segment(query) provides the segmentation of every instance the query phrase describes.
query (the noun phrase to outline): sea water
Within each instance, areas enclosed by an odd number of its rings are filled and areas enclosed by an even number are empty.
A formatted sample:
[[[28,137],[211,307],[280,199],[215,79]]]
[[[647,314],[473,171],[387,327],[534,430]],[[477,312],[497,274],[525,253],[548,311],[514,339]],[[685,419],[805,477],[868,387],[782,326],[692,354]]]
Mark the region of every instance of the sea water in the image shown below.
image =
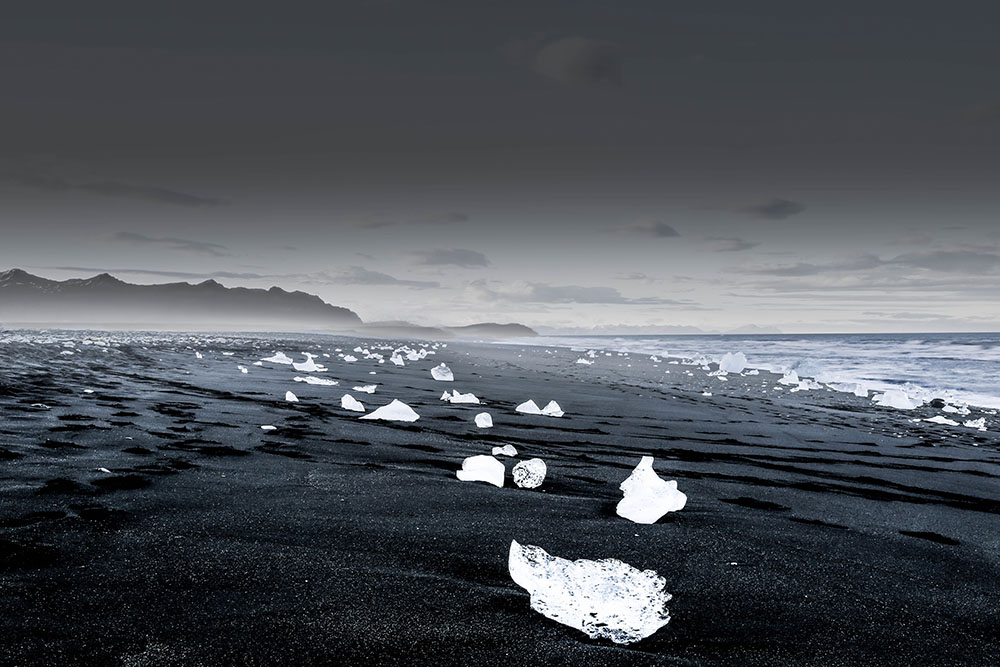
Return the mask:
[[[533,345],[626,352],[675,359],[717,362],[727,352],[743,352],[748,358],[748,367],[780,373],[794,369],[799,376],[827,383],[856,383],[874,392],[892,388],[903,389],[910,396],[924,400],[943,398],[952,402],[990,408],[1000,408],[1000,333],[936,333],[932,334],[817,334],[693,335],[547,336],[522,340]]]

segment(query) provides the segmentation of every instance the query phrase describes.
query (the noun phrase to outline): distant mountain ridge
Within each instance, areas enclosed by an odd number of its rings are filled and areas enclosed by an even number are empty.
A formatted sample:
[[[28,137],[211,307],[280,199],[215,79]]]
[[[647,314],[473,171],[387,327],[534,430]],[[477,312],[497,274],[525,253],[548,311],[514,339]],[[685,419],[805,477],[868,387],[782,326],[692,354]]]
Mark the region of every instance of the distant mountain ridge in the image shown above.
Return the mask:
[[[269,289],[228,288],[211,279],[198,284],[178,283],[139,285],[125,282],[105,273],[86,279],[50,280],[33,275],[19,268],[0,273],[0,324],[89,325],[130,327],[146,325],[156,328],[258,327],[281,330],[312,329],[346,329],[362,325],[361,317],[349,309],[328,304],[317,296],[298,291],[290,292],[274,286]]]
[[[379,322],[367,324],[351,309],[329,304],[316,295],[274,287],[263,289],[238,287],[228,288],[213,280],[192,284],[184,282],[143,285],[128,283],[105,272],[87,279],[50,280],[19,269],[0,272],[0,326],[40,326],[48,328],[137,328],[187,330],[218,330],[325,331],[386,337],[449,338],[506,338],[538,335],[531,328],[518,324],[481,323],[460,327],[427,327],[404,322]]]

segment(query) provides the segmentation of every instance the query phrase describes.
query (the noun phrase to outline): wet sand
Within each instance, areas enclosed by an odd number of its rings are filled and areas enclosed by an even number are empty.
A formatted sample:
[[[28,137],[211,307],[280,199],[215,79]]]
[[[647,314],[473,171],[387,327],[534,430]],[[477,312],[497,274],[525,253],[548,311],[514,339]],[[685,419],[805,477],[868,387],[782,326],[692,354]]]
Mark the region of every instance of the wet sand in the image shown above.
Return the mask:
[[[402,368],[363,359],[354,364],[318,357],[340,387],[296,384],[291,366],[250,366],[273,351],[350,352],[360,341],[328,337],[283,339],[152,336],[107,347],[78,345],[66,356],[57,343],[9,342],[0,347],[0,658],[4,664],[238,665],[257,664],[617,664],[746,665],[803,664],[991,664],[1000,649],[1000,458],[998,433],[909,421],[940,413],[931,408],[899,412],[844,393],[774,391],[776,375],[710,377],[700,369],[642,357],[598,356],[593,366],[576,365],[579,351],[454,343]],[[512,538],[566,558],[616,558],[666,577],[672,621],[654,635],[628,647],[595,640],[537,614],[507,573],[506,554]],[[660,477],[677,480],[688,506],[646,527],[615,516],[619,484],[644,455],[652,455]],[[509,477],[504,489],[454,478],[463,458],[506,444],[546,461],[549,475],[540,490],[517,489]],[[376,395],[350,392],[370,409],[399,398],[422,415],[413,425],[362,421],[339,407],[340,396],[355,385],[375,382]],[[512,408],[526,399],[562,404],[562,419],[516,414]],[[438,400],[443,389],[475,393],[486,405],[453,405]],[[434,382],[428,369],[444,361],[454,370],[455,383]],[[483,410],[493,414],[494,429],[476,429],[472,417]],[[301,402],[283,401],[289,389]]]

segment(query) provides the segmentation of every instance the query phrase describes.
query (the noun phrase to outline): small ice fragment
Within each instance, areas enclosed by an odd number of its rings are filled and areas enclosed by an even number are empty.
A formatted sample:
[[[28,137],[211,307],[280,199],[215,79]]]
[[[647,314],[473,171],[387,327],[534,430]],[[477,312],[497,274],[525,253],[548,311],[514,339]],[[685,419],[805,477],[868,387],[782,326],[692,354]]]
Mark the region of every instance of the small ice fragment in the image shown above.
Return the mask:
[[[980,419],[965,421],[963,425],[966,427],[977,429],[980,431],[986,431],[986,422],[985,418],[978,418]]]
[[[305,352],[306,362],[294,363],[292,365],[295,370],[306,373],[323,372],[329,370],[325,367],[316,363],[314,359],[314,355]]]
[[[390,362],[397,366],[404,366],[405,364],[404,360],[398,353],[394,353],[390,358]]]
[[[272,425],[262,425],[261,424],[260,429],[264,431],[271,431],[276,430],[276,427]]]
[[[592,638],[606,638],[618,644],[629,644],[652,634],[671,620],[665,604],[673,597],[664,590],[666,581],[653,570],[641,571],[616,559],[589,560],[581,559],[574,561],[552,556],[537,546],[523,546],[512,540],[509,552],[508,568],[514,582],[529,592],[531,608],[549,618],[583,632]]]
[[[341,399],[341,407],[347,410],[359,412],[364,412],[365,408],[362,403],[349,394],[344,394]]]
[[[285,401],[290,402],[298,402],[299,400],[293,392],[289,391],[287,391],[285,395]]]
[[[331,379],[311,376],[297,376],[292,379],[296,382],[304,382],[311,385],[333,386],[337,386],[339,382]]]
[[[557,402],[552,399],[545,407],[541,409],[541,414],[552,417],[560,417],[564,415],[563,411]]]
[[[456,474],[460,481],[479,481],[486,482],[498,487],[503,487],[505,471],[504,464],[492,456],[484,455],[478,455],[464,459],[461,470],[458,470]]]
[[[710,392],[706,392],[708,391],[704,392],[700,395],[707,397],[711,397],[713,394]]]
[[[922,404],[913,400],[906,393],[901,390],[895,389],[890,389],[881,394],[874,396],[873,401],[878,405],[900,409],[913,409]]]
[[[493,422],[492,418],[490,414],[486,412],[482,412],[475,416],[475,423],[477,427],[482,428],[490,428],[493,426]]]
[[[442,394],[440,398],[440,400],[446,401],[450,401],[451,399],[451,392],[446,390]]]
[[[237,367],[239,371],[243,374],[247,374],[248,373],[248,369],[247,367],[242,365],[238,365]]]
[[[534,458],[529,460],[520,462],[515,465],[512,471],[512,476],[516,485],[521,488],[536,488],[540,486],[544,480],[547,470],[546,465],[542,459]]]
[[[100,472],[108,474],[112,474],[112,471],[104,467],[101,467],[96,470]]]
[[[274,355],[270,357],[260,360],[264,362],[289,365],[293,364],[293,360],[282,352],[276,351]]]
[[[199,359],[203,359],[204,357],[202,353],[197,351],[195,353],[196,358]]]
[[[666,513],[682,509],[686,505],[687,495],[677,490],[677,481],[665,481],[657,475],[652,466],[654,459],[650,456],[644,456],[628,478],[621,483],[620,488],[624,494],[616,509],[618,515],[637,523],[653,524]]]
[[[352,390],[364,393],[374,394],[378,385],[371,384],[373,385],[368,385],[356,386]]]
[[[493,447],[491,452],[494,457],[502,455],[502,456],[515,457],[517,456],[517,450],[513,445],[507,444],[503,446]]]
[[[91,394],[94,393],[94,390],[90,389],[85,389],[84,388],[83,393],[87,394]]]
[[[450,368],[443,363],[431,369],[431,373],[434,380],[439,381],[444,381],[449,382],[454,381],[453,373]]]
[[[782,378],[777,381],[781,384],[790,385],[799,385],[800,381],[799,377],[796,371],[792,370],[786,373]]]
[[[578,358],[575,363],[581,365],[593,365],[594,362],[585,358]]]
[[[413,422],[419,419],[419,415],[414,410],[404,403],[396,399],[390,403],[381,407],[366,415],[364,415],[359,419]]]
[[[924,419],[924,421],[937,424],[951,426],[957,426],[960,424],[953,420],[947,418],[941,415],[937,415],[930,418]]]
[[[352,355],[346,355],[343,357],[343,361],[349,363],[353,363],[357,361],[357,357],[356,357]]]
[[[737,374],[742,372],[746,368],[747,362],[747,358],[743,352],[739,352],[735,353],[727,352],[722,358],[719,363],[719,370],[724,372]]]
[[[455,391],[448,400],[454,404],[480,404],[479,400],[473,393],[467,393],[463,394]]]
[[[529,399],[529,400],[522,403],[515,408],[516,411],[521,413],[538,415],[542,413],[534,401]]]
[[[263,366],[263,362],[261,361],[257,361],[252,364],[255,366]]]

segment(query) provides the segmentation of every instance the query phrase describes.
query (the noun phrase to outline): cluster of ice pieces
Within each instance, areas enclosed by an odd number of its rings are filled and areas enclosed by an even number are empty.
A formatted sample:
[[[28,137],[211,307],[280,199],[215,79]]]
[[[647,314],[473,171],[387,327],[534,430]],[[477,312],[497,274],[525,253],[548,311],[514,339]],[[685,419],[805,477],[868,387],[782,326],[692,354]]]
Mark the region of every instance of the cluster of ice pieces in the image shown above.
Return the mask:
[[[613,559],[572,561],[552,556],[537,546],[523,546],[512,540],[509,552],[508,567],[513,581],[529,592],[531,608],[549,618],[583,632],[592,638],[605,638],[619,644],[629,644],[652,634],[671,620],[666,605],[672,596],[664,590],[665,580],[652,570],[641,571],[623,562]]]
[[[554,417],[562,417],[564,413],[559,404],[553,400],[548,403],[545,407],[540,409],[534,401],[529,399],[515,407],[515,411],[525,414],[540,415]]]
[[[624,494],[616,509],[617,514],[636,523],[653,524],[666,513],[682,509],[686,505],[687,496],[678,490],[676,480],[665,481],[657,475],[652,466],[654,459],[650,456],[644,456],[628,478],[619,485]]]

